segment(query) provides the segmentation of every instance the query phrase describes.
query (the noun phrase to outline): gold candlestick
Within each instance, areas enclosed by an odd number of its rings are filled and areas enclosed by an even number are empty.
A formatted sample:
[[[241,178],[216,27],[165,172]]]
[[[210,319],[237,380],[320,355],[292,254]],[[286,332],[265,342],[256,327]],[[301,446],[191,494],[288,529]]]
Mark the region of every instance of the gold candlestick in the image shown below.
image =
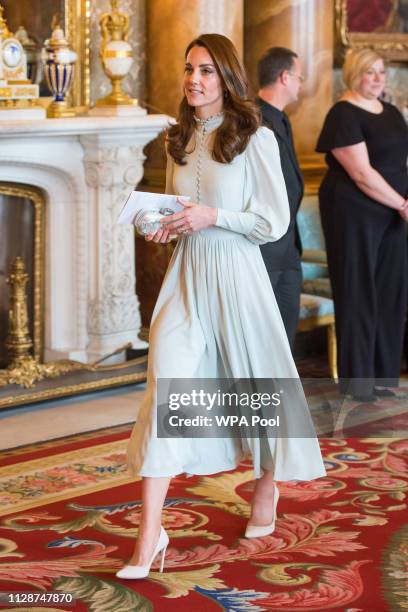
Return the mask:
[[[33,344],[29,334],[27,306],[25,293],[28,280],[28,275],[25,270],[24,262],[21,257],[17,257],[11,268],[11,272],[6,281],[10,286],[11,291],[9,313],[9,332],[6,341],[6,346],[12,361],[23,356],[28,355]]]
[[[29,334],[29,322],[27,306],[26,287],[29,277],[26,272],[24,262],[21,257],[17,257],[11,267],[10,274],[6,280],[10,287],[9,326],[9,332],[5,343],[10,355],[10,362],[6,370],[0,370],[0,388],[10,385],[17,385],[27,388],[32,388],[39,382],[46,378],[54,378],[73,371],[82,370],[97,372],[99,363],[112,355],[119,353],[131,347],[131,344],[127,344],[101,359],[94,364],[87,364],[67,359],[45,363],[41,363],[30,354],[33,344]]]
[[[17,257],[12,265],[10,274],[6,280],[11,290],[9,312],[9,332],[5,343],[10,356],[10,364],[6,370],[0,370],[0,388],[10,384],[16,384],[30,389],[38,382],[47,377],[55,377],[70,371],[87,368],[86,364],[65,360],[43,364],[39,363],[31,354],[33,344],[29,334],[29,321],[27,308],[26,287],[29,277],[26,272],[24,262],[21,257]]]

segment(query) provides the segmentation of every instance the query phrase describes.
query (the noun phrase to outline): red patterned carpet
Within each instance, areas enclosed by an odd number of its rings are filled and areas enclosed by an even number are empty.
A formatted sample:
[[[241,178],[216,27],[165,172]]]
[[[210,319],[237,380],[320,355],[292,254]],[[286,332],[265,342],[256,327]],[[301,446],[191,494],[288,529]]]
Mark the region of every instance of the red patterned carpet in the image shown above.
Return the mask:
[[[164,524],[171,537],[165,572],[159,575],[156,566],[147,580],[131,582],[115,579],[115,572],[130,555],[139,518],[140,483],[131,482],[126,473],[124,452],[130,426],[116,428],[2,453],[0,465],[0,591],[56,591],[73,593],[76,599],[74,607],[49,605],[48,609],[102,612],[159,611],[213,611],[256,612],[274,610],[332,610],[338,612],[369,612],[406,610],[408,605],[408,538],[406,494],[408,487],[408,440],[394,439],[323,440],[322,447],[328,472],[327,478],[304,484],[282,484],[276,533],[263,539],[245,541],[242,537],[248,511],[252,476],[249,464],[242,464],[237,471],[208,477],[174,478],[164,513]]]

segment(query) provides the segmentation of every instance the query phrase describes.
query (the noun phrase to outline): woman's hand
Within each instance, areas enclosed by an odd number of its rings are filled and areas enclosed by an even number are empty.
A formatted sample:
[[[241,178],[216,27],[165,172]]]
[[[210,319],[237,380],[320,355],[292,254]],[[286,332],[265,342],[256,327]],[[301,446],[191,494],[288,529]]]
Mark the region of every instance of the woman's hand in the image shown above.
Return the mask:
[[[152,241],[156,243],[166,244],[172,240],[177,237],[174,233],[172,234],[166,229],[168,228],[163,228],[154,233],[148,234],[145,236],[145,240],[148,241]]]
[[[184,210],[167,217],[161,220],[167,231],[177,235],[188,234],[204,229],[211,226],[215,225],[217,218],[217,210],[218,209],[177,198],[177,200],[184,208]]]
[[[408,222],[408,199],[407,199],[402,209],[400,212],[401,217],[403,218],[405,222]]]

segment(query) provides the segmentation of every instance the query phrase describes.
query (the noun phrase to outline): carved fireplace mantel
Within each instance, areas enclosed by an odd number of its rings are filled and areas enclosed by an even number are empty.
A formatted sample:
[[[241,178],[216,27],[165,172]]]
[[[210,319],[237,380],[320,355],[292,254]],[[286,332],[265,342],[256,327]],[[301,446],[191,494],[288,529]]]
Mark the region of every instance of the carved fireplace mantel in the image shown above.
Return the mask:
[[[0,122],[0,181],[35,186],[43,191],[46,203],[45,242],[45,360],[66,358],[89,362],[97,359],[130,341],[136,349],[146,345],[138,337],[140,322],[139,304],[135,289],[134,228],[116,225],[117,217],[128,194],[143,176],[144,146],[168,125],[169,118],[164,115],[148,115],[136,117],[81,117],[66,119]]]

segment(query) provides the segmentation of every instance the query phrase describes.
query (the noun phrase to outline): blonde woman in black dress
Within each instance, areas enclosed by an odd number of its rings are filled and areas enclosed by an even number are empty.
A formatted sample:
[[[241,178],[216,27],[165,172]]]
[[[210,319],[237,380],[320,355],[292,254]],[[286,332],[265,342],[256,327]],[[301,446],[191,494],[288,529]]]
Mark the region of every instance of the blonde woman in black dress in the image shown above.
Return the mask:
[[[405,121],[396,107],[380,100],[387,80],[383,59],[373,50],[364,49],[349,54],[342,70],[347,89],[341,98],[329,111],[317,144],[317,151],[327,153],[328,171],[322,183],[319,194],[321,218],[325,237],[335,308],[338,349],[338,367],[341,392],[352,394],[357,401],[372,402],[379,396],[390,396],[394,393],[388,388],[398,385],[403,338],[404,322],[407,305],[407,244],[405,223],[408,219],[408,178],[407,174],[408,130]]]

